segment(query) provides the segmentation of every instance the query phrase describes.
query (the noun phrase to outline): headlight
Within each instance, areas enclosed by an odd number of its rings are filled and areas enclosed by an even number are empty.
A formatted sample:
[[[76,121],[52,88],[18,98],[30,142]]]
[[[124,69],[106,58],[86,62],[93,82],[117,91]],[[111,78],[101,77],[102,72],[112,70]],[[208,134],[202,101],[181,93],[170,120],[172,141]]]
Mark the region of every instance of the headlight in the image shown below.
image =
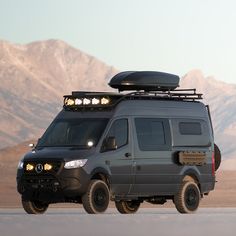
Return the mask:
[[[82,167],[86,164],[87,160],[88,159],[82,159],[80,160],[76,160],[70,161],[65,163],[64,168],[66,169],[70,169]]]
[[[18,165],[18,169],[23,169],[24,162],[22,161],[23,160],[19,161]]]

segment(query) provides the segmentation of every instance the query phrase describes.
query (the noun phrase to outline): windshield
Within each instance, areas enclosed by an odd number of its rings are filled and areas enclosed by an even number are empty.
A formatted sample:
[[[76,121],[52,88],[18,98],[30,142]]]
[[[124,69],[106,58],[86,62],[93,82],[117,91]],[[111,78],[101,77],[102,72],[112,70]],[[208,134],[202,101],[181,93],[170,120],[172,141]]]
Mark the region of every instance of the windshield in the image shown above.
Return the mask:
[[[58,119],[53,121],[53,122],[46,131],[42,137],[39,141],[37,147],[44,147],[67,146],[77,146],[86,148],[96,146],[107,124],[108,119],[102,119],[78,118],[76,119]]]

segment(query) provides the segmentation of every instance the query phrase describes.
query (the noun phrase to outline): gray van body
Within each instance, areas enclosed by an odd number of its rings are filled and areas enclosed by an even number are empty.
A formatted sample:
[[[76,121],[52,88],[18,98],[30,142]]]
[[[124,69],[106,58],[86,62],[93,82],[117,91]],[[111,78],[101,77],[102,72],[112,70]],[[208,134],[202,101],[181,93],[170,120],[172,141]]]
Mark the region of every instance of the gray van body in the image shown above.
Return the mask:
[[[55,180],[59,182],[59,186],[53,193],[49,192],[48,197],[43,196],[46,201],[53,202],[70,201],[70,198],[81,196],[85,193],[90,180],[98,174],[104,174],[110,186],[112,199],[117,199],[122,198],[133,199],[160,196],[165,196],[165,198],[171,198],[178,190],[185,176],[192,176],[197,183],[202,194],[207,193],[214,189],[215,181],[215,177],[212,171],[212,157],[214,150],[214,142],[210,119],[205,105],[200,102],[166,100],[132,99],[127,99],[122,101],[112,109],[108,111],[72,111],[65,108],[59,113],[55,120],[61,119],[96,118],[105,118],[109,119],[107,126],[96,147],[87,150],[83,150],[68,148],[37,148],[25,155],[24,162],[26,163],[34,161],[41,162],[48,160],[56,159],[62,164],[68,161],[76,159],[88,159],[86,165],[78,169],[66,170],[62,167],[55,176]],[[138,139],[136,123],[138,119],[154,120],[163,124],[163,132],[165,143],[160,145],[154,150],[142,150]],[[106,138],[113,123],[117,120],[125,120],[128,122],[128,138],[126,144],[114,150],[110,150],[102,151],[103,142]],[[179,152],[200,152],[205,154],[206,158],[206,163],[199,165],[184,165],[179,162]],[[25,175],[23,170],[18,170],[17,178],[18,184],[18,191],[27,199],[31,199],[33,191],[38,191],[38,188],[32,189],[30,185],[25,186],[25,180],[31,176]],[[187,131],[187,134],[181,134],[180,127],[181,123],[200,124],[201,132],[193,135]],[[36,172],[34,178],[42,178]],[[149,142],[152,140],[145,140]]]
[[[112,118],[111,118],[103,137],[98,145],[93,157],[89,158],[88,164],[84,167],[87,173],[91,173],[98,167],[102,168],[109,173],[112,192],[115,197],[125,197],[129,198],[136,197],[172,195],[177,192],[185,175],[189,175],[195,177],[199,184],[201,193],[207,193],[214,188],[215,180],[212,174],[212,154],[214,147],[213,135],[207,110],[204,104],[200,102],[186,102],[158,100],[154,101],[146,100],[127,100],[122,102],[116,107]],[[135,123],[137,118],[150,119],[155,119],[165,123],[164,133],[167,145],[160,146],[157,150],[144,151],[140,150]],[[128,144],[117,149],[100,153],[102,143],[114,121],[120,119],[128,119]],[[181,151],[204,152],[206,155],[206,164],[200,166],[194,165],[181,165],[178,160],[178,153]],[[180,133],[179,124],[186,122],[200,123],[201,127],[201,134],[195,135],[188,134],[184,135]]]
[[[22,204],[28,214],[43,213],[51,203],[64,202],[82,203],[87,213],[95,213],[104,212],[108,206],[110,198],[115,201],[117,209],[122,213],[130,213],[135,212],[144,200],[154,204],[164,204],[168,198],[173,200],[179,212],[184,213],[194,212],[197,208],[201,197],[208,194],[215,187],[215,169],[215,159],[214,152],[219,152],[214,143],[214,138],[209,108],[200,101],[202,94],[197,94],[195,89],[175,90],[178,85],[179,77],[159,72],[122,72],[111,79],[110,86],[122,90],[137,89],[137,91],[126,94],[119,93],[85,92],[80,91],[64,96],[64,105],[62,110],[56,117],[32,151],[27,153],[19,164],[17,174],[17,188],[22,197]],[[149,84],[143,85],[144,81],[149,81]],[[64,121],[65,127],[60,126]]]

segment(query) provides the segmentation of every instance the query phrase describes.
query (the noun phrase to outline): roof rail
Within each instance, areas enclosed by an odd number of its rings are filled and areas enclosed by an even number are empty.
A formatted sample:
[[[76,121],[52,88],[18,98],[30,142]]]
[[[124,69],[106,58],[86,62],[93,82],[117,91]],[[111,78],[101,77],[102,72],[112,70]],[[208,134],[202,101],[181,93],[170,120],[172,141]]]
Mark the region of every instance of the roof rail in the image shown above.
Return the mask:
[[[190,101],[194,101],[203,99],[202,96],[204,94],[198,93],[196,93],[196,89],[175,89],[177,90],[159,91],[148,91],[150,92],[142,91],[144,92],[140,91],[133,92],[126,94],[123,95],[125,96],[122,96],[120,100],[121,100],[125,99],[129,97],[132,98],[136,97],[145,98],[145,99],[149,97],[151,99],[162,99],[173,100]]]

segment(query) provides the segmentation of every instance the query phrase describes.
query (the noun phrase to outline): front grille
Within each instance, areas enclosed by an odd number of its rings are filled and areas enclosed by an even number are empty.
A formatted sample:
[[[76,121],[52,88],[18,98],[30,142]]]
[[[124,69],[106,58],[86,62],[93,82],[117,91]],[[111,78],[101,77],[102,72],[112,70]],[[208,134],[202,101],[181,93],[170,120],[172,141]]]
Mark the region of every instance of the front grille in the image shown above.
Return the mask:
[[[56,177],[50,176],[51,175],[45,176],[42,175],[40,176],[27,175],[22,179],[20,192],[22,192],[22,193],[28,190],[32,191],[49,191],[56,192],[60,190],[61,189],[61,185],[59,181],[58,181]]]
[[[47,177],[45,178],[26,178],[24,179],[25,183],[30,184],[51,184],[56,181],[56,179],[51,177]]]
[[[62,166],[62,161],[56,160],[34,160],[30,161],[25,161],[23,168],[24,168],[24,173],[27,175],[53,175],[57,174],[60,170]],[[49,170],[45,170],[45,166],[46,166],[49,165],[53,167]],[[32,169],[31,170],[27,170],[27,166],[29,165]]]

